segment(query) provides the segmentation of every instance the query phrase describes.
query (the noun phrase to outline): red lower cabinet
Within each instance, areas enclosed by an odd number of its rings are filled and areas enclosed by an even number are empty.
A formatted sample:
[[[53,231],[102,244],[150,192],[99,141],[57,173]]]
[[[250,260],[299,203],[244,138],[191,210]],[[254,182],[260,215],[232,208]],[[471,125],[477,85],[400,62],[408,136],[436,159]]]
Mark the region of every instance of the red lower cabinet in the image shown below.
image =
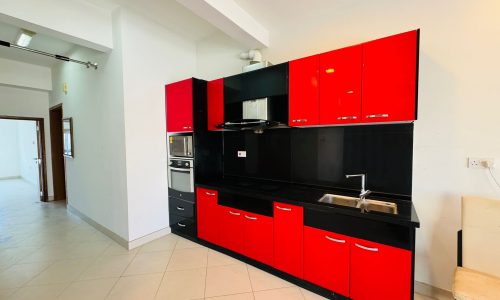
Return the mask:
[[[318,285],[349,298],[349,281],[350,259],[350,238],[342,235],[306,226],[304,226],[304,279]]]
[[[218,215],[218,202],[217,204],[218,196],[217,191],[201,188],[197,188],[196,192],[197,204],[197,230],[199,238],[210,242],[215,244],[219,244],[218,233],[219,229],[218,224],[219,224]]]
[[[244,250],[243,254],[249,257],[266,264],[271,265],[273,264],[273,218],[257,214],[250,213],[242,211],[244,219],[243,233],[244,239]]]
[[[350,290],[352,299],[357,300],[403,300],[411,298],[411,251],[367,241],[358,239],[352,239],[351,246],[351,272],[350,276],[351,286]]]
[[[219,220],[220,222],[218,239],[220,246],[224,247],[230,250],[243,254],[244,252],[244,240],[243,229],[244,231],[243,212],[236,209],[223,206],[219,206]]]
[[[274,205],[274,267],[280,270],[299,278],[303,278],[303,207],[275,202]]]

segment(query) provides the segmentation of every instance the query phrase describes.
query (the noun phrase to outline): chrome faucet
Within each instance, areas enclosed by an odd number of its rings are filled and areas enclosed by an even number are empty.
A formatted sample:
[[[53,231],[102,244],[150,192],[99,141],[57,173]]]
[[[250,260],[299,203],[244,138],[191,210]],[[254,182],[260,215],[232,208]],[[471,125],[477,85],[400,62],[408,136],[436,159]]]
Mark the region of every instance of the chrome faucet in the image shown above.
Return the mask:
[[[369,190],[365,190],[366,176],[366,174],[349,174],[351,175],[346,175],[346,178],[359,177],[361,177],[361,189],[359,198],[356,208],[361,208],[361,212],[368,212],[368,202],[366,201],[366,197],[372,192]]]

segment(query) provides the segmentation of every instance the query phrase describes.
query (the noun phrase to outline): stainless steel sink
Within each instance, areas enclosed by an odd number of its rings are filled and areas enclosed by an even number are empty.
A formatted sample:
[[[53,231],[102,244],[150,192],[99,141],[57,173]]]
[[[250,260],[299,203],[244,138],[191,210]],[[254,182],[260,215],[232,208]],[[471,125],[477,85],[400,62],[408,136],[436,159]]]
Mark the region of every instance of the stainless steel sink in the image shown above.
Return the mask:
[[[324,194],[318,201],[318,202],[337,205],[349,207],[357,207],[360,198],[329,194]],[[366,204],[367,202],[366,209],[369,211],[373,211],[385,213],[390,214],[397,214],[398,212],[396,203],[382,201],[376,200],[366,199]]]
[[[332,204],[351,207],[356,207],[356,206],[358,202],[358,198],[345,196],[330,194],[324,194],[318,201],[318,202]]]

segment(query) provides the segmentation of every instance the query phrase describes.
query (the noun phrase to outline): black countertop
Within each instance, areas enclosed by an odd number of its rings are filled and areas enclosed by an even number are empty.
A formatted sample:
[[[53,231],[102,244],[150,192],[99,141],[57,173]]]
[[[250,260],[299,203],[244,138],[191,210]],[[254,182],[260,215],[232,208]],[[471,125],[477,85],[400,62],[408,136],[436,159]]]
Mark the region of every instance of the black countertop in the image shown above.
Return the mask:
[[[280,182],[235,178],[220,178],[218,179],[208,179],[197,182],[195,186],[215,189],[220,192],[237,194],[258,200],[275,201],[303,206],[306,208],[312,208],[334,213],[360,217],[372,220],[402,225],[412,227],[420,227],[420,223],[415,209],[412,202],[407,199],[374,194],[370,195],[370,199],[392,202],[396,203],[398,208],[398,215],[375,212],[371,212],[361,213],[360,209],[317,202],[326,193],[341,195],[358,197],[360,194],[352,191],[307,186]]]

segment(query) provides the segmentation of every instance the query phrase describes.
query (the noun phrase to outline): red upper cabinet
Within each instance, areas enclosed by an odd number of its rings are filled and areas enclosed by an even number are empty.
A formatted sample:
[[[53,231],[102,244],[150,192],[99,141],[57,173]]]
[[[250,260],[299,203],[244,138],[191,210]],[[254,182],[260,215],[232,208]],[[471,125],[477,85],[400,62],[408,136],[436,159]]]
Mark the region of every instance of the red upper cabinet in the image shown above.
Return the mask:
[[[192,78],[166,85],[165,90],[166,99],[167,131],[170,132],[193,132],[193,83]]]
[[[370,300],[374,299],[395,300],[403,300],[411,298],[411,292],[412,256],[411,251],[358,239],[352,239],[351,248],[351,272],[350,276],[351,292],[350,298],[358,300]]]
[[[243,233],[244,227],[244,220],[243,211],[223,206],[219,206],[219,223],[220,221],[218,240],[220,245],[230,250],[243,254],[244,252],[244,237]]]
[[[350,238],[342,235],[306,226],[304,228],[304,279],[344,296],[349,297],[350,283],[349,284],[350,261]],[[361,300],[360,298],[350,296],[352,299]],[[369,299],[386,299],[382,298],[373,297]],[[382,286],[387,288],[387,285]]]
[[[207,86],[208,118],[208,130],[219,130],[216,126],[224,122],[224,78],[213,80],[214,81],[209,81]]]
[[[361,89],[362,67],[362,46],[358,45],[325,53],[320,55],[320,67],[319,72],[320,76],[319,109],[320,124],[324,125],[331,124],[359,123],[361,119]]]
[[[274,206],[274,267],[299,278],[303,278],[303,207],[275,202]]]
[[[415,30],[369,42],[363,44],[363,65],[362,88],[362,122],[380,122],[411,121],[416,119],[416,110],[418,45],[419,31]]]
[[[197,212],[197,226],[198,238],[211,242],[215,244],[219,244],[218,233],[219,216],[218,213],[218,195],[217,191],[201,188],[197,188],[196,192],[197,206],[196,204]]]
[[[319,122],[319,76],[318,72],[319,66],[319,55],[299,59],[289,62],[289,126],[300,126],[317,125]]]
[[[243,210],[244,224],[244,229],[243,233],[244,239],[244,254],[249,257],[269,265],[273,265],[273,218],[257,214],[245,212]]]

